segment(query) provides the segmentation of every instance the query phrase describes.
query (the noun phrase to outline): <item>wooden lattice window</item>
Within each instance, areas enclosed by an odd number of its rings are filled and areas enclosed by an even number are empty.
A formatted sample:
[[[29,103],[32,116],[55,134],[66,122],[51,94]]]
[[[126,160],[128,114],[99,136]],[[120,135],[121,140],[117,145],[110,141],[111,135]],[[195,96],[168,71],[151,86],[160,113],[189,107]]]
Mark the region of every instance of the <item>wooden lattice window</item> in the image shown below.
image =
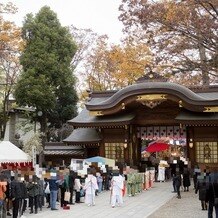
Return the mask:
[[[105,143],[105,157],[107,158],[114,159],[114,160],[122,162],[124,159],[124,144],[122,143]]]
[[[218,163],[218,142],[196,142],[196,161],[199,163]]]

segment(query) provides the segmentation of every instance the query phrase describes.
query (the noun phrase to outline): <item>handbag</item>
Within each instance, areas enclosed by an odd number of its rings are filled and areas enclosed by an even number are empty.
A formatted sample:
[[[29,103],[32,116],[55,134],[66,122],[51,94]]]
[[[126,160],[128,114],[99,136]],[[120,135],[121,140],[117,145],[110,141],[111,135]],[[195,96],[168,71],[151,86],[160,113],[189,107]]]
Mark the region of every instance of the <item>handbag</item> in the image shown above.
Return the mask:
[[[80,193],[80,197],[84,197],[85,195],[85,190],[81,188]]]
[[[48,183],[45,189],[45,194],[50,194],[50,188],[49,183]]]
[[[70,202],[68,201],[70,201],[70,197],[71,193],[68,191],[67,190],[64,194],[64,201]]]
[[[214,196],[214,206],[218,206],[218,197],[216,197],[215,193],[214,184],[212,183],[213,190]]]

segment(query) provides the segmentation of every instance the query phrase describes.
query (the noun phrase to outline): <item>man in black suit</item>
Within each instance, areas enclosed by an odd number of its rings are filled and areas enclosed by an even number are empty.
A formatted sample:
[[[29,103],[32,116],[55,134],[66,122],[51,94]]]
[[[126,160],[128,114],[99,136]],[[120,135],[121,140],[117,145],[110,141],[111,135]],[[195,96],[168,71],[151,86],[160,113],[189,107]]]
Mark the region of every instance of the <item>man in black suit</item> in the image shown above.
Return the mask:
[[[20,186],[20,182],[16,179],[13,177],[11,177],[11,196],[13,208],[13,218],[17,218],[18,216],[19,207],[21,202],[22,196],[22,191]]]
[[[208,202],[209,203],[208,208],[208,218],[212,218],[213,216],[213,206],[215,209],[216,217],[218,217],[218,174],[217,169],[216,171],[212,173],[208,176],[207,175],[206,182],[207,187],[206,194],[206,202]]]

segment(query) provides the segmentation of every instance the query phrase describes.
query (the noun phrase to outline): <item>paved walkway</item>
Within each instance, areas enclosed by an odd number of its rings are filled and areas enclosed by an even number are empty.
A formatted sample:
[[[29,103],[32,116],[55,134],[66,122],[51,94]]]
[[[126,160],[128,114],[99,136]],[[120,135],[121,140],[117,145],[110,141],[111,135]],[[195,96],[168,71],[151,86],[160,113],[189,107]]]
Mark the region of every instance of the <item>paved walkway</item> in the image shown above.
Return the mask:
[[[127,218],[129,217],[134,218],[174,218],[172,217],[181,218],[207,218],[207,211],[201,211],[200,201],[198,200],[198,196],[194,194],[194,190],[191,188],[190,192],[181,192],[182,199],[177,199],[176,194],[171,192],[172,190],[172,182],[167,182],[165,183],[154,183],[154,187],[139,194],[133,197],[124,196],[124,205],[120,207],[111,208],[111,205],[109,203],[110,192],[106,191],[102,193],[96,197],[96,205],[92,207],[88,207],[85,203],[83,203],[72,205],[70,210],[64,210],[58,206],[59,210],[55,211],[52,211],[46,208],[45,208],[37,214],[28,214],[27,212],[24,214],[26,218],[70,218],[74,217],[87,218]]]
[[[170,200],[151,215],[147,217],[150,218],[197,218],[207,218],[207,211],[201,209],[201,204],[199,200],[198,199],[198,194],[195,194],[195,193],[192,187],[191,188],[189,192],[181,192],[181,199],[177,199],[175,195],[171,200]],[[214,213],[214,218],[216,217]]]

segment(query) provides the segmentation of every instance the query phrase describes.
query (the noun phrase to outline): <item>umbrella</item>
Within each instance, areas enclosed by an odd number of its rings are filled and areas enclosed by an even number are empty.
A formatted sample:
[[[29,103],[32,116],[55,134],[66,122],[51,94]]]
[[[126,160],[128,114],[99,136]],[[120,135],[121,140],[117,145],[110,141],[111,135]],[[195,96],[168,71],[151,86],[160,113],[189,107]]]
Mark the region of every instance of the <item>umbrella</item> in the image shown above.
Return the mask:
[[[147,152],[157,152],[161,151],[166,150],[168,149],[170,145],[168,144],[167,143],[154,141],[154,142],[149,143],[147,148],[146,149]]]

